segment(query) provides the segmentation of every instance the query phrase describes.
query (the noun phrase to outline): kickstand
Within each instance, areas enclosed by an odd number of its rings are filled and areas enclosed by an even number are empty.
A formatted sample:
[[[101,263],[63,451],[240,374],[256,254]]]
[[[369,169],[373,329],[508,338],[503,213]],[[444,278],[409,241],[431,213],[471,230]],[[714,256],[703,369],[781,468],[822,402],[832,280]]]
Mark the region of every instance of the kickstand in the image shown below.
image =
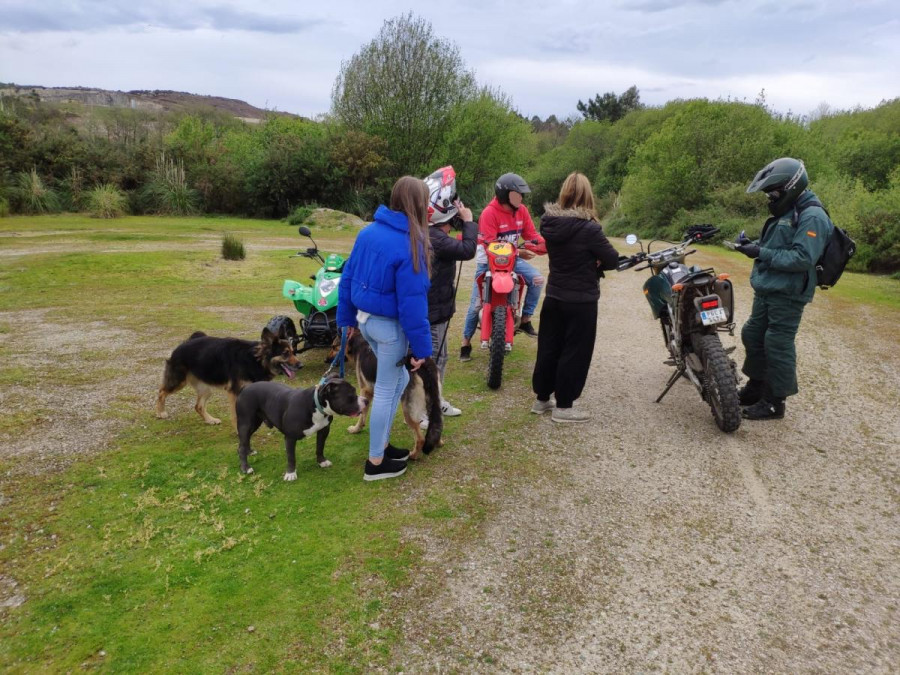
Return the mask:
[[[684,374],[686,366],[682,366],[677,369],[670,378],[665,388],[655,402],[659,403],[664,397],[668,392],[677,380]]]

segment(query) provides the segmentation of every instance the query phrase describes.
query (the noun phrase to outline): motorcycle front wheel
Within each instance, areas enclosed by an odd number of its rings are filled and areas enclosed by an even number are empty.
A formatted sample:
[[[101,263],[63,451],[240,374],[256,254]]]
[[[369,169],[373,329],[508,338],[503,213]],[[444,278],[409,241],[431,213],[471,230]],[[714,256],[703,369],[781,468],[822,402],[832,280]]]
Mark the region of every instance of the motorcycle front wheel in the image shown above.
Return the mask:
[[[714,418],[719,429],[727,433],[735,431],[741,424],[741,410],[738,397],[737,384],[726,354],[717,334],[699,336],[699,350],[704,369],[704,390]]]
[[[505,353],[506,316],[506,306],[502,305],[492,308],[492,326],[489,347],[489,354],[487,384],[490,389],[497,389],[501,386],[503,365]]]

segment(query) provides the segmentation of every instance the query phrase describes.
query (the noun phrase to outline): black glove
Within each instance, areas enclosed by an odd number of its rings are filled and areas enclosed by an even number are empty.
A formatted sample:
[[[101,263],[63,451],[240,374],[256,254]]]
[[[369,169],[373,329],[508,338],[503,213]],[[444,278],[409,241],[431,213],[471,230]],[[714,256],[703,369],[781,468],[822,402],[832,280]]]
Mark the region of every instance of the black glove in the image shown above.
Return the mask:
[[[751,242],[736,245],[735,249],[750,258],[755,259],[759,257],[760,253],[760,249],[759,245]]]

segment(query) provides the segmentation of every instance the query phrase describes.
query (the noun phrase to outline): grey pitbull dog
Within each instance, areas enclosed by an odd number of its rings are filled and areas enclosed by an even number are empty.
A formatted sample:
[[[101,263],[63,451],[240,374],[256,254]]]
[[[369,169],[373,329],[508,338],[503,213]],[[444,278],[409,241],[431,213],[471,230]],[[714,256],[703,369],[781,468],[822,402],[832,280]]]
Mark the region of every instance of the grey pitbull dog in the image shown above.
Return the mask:
[[[355,388],[348,382],[339,378],[328,378],[314,387],[298,389],[274,382],[257,382],[245,386],[238,397],[236,405],[240,466],[241,471],[246,474],[254,473],[246,458],[253,452],[250,446],[251,437],[263,423],[283,433],[287,458],[287,470],[283,477],[286,482],[296,480],[295,445],[298,439],[316,434],[316,461],[323,469],[332,465],[324,456],[324,446],[330,430],[330,424],[335,414],[356,417],[363,411],[367,403],[365,399],[357,396]]]

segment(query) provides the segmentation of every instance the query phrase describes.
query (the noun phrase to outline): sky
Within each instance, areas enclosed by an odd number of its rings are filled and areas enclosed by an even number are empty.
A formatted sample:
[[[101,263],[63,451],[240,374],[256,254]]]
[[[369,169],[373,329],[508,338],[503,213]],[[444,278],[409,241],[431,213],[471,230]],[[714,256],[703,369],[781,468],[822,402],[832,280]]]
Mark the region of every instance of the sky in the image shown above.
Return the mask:
[[[644,104],[658,105],[679,97],[754,101],[764,89],[766,103],[777,112],[812,113],[826,103],[832,110],[866,107],[900,96],[900,2],[896,0],[782,0],[619,0],[588,2],[572,0],[471,0],[425,3],[361,0],[251,2],[247,0],[0,0],[0,82],[48,86],[84,86],[116,90],[165,89],[240,99],[255,106],[314,117],[329,111],[333,84],[342,64],[377,36],[384,21],[411,12],[431,22],[436,35],[454,42],[479,83],[501,89],[522,115],[565,118],[577,114],[576,103],[608,91],[619,93],[636,84]]]

